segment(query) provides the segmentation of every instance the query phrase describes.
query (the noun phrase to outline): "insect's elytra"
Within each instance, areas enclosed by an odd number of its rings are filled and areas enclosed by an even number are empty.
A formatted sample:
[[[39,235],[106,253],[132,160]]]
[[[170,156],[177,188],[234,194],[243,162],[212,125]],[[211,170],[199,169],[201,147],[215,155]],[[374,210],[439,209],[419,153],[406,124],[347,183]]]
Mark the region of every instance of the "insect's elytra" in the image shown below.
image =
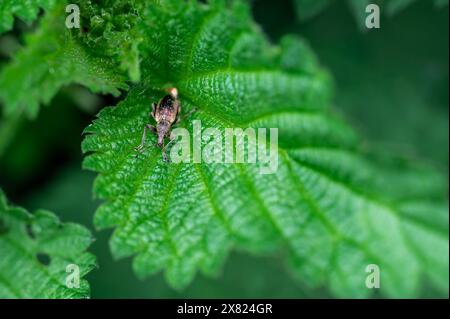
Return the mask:
[[[157,103],[152,103],[152,110],[150,114],[156,122],[156,126],[148,124],[144,127],[141,144],[134,149],[140,153],[143,152],[146,140],[147,129],[151,131],[157,135],[157,146],[161,148],[164,161],[169,161],[166,152],[166,148],[172,141],[165,145],[164,144],[164,139],[170,136],[172,126],[180,122],[181,106],[181,102],[180,102],[177,88],[172,87],[167,89],[167,94]],[[188,115],[194,111],[193,109]]]

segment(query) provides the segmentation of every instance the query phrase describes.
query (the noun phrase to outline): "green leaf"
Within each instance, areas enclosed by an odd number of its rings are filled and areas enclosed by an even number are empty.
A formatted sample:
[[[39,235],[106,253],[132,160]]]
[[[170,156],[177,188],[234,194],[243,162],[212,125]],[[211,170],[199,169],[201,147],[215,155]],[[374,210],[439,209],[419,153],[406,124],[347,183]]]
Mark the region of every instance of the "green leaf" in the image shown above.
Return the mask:
[[[54,6],[56,0],[35,0],[31,1],[27,0],[3,0],[0,4],[0,34],[9,30],[13,27],[14,15],[29,23],[36,19],[41,8],[47,10]]]
[[[127,71],[130,78],[134,83],[140,81],[140,52],[139,48],[143,39],[142,30],[139,26],[139,16],[144,7],[144,2],[140,0],[108,0],[97,3],[90,1],[79,0],[74,2],[80,6],[80,11],[82,19],[82,25],[84,29],[89,30],[89,32],[78,34],[79,38],[91,49],[105,57],[108,57],[118,61],[122,70]]]
[[[85,251],[93,240],[89,230],[79,225],[70,223],[62,224],[53,213],[43,210],[39,210],[32,214],[21,208],[8,205],[6,198],[0,189],[0,298],[89,298],[89,283],[82,278],[96,266],[95,256]],[[69,288],[66,283],[67,277],[75,273],[68,265],[76,265],[80,273],[79,287]],[[72,283],[76,282],[68,280]]]
[[[114,62],[108,59],[98,57],[74,39],[64,24],[65,14],[62,6],[58,6],[48,13],[41,21],[40,27],[37,31],[26,38],[26,46],[14,58],[12,62],[2,69],[0,76],[0,98],[4,101],[6,116],[22,109],[31,118],[36,117],[41,103],[48,104],[61,87],[74,83],[83,85],[95,92],[108,93],[119,96],[120,90],[127,88],[124,77],[118,72]]]
[[[103,109],[93,124],[86,128],[82,147],[85,154],[84,167],[99,172],[94,185],[94,194],[107,201],[96,211],[95,224],[98,228],[116,227],[110,245],[115,258],[134,256],[133,267],[141,278],[162,270],[172,287],[181,288],[189,284],[198,270],[210,275],[217,274],[232,248],[260,254],[277,252],[285,256],[294,274],[304,283],[313,287],[325,286],[337,296],[369,297],[374,291],[365,287],[366,265],[376,263],[382,271],[382,295],[399,297],[416,296],[423,279],[431,280],[444,291],[448,292],[448,224],[442,209],[436,209],[429,202],[443,192],[442,179],[426,169],[416,169],[397,161],[385,169],[385,160],[372,161],[362,155],[354,132],[329,111],[331,82],[303,40],[292,37],[285,37],[279,46],[271,46],[251,19],[247,7],[237,0],[228,8],[220,0],[208,4],[167,2],[161,6],[150,5],[143,15],[145,54],[142,65],[143,83],[131,90],[126,98],[116,106]],[[149,122],[148,112],[151,103],[164,95],[163,88],[169,85],[177,86],[184,110],[198,110],[181,124],[192,133],[192,119],[201,120],[203,128],[250,127],[279,127],[279,164],[276,174],[261,175],[256,165],[246,164],[164,163],[159,148],[150,147],[137,159],[133,148],[139,144],[144,125]],[[417,194],[414,212],[407,209],[408,193]],[[156,137],[148,136],[148,143],[154,143]],[[424,189],[423,185],[432,185],[432,189]],[[426,248],[432,243],[435,251]]]

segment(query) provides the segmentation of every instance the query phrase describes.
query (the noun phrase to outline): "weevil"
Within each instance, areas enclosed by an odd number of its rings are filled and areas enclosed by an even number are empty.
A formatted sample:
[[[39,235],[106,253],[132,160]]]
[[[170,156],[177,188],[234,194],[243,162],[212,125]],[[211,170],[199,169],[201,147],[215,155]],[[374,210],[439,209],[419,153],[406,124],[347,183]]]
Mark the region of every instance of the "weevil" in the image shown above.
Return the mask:
[[[164,140],[166,137],[170,137],[171,128],[180,122],[181,118],[181,105],[178,94],[178,90],[174,87],[167,89],[168,94],[163,97],[158,103],[152,103],[152,110],[150,114],[156,122],[156,126],[149,124],[145,125],[140,145],[135,148],[138,153],[136,156],[144,151],[144,147],[146,142],[147,131],[149,130],[157,135],[157,146],[162,149],[163,159],[167,162],[168,160],[166,148],[172,141],[171,141],[166,145],[164,145]],[[196,110],[194,109],[183,117],[187,117]]]

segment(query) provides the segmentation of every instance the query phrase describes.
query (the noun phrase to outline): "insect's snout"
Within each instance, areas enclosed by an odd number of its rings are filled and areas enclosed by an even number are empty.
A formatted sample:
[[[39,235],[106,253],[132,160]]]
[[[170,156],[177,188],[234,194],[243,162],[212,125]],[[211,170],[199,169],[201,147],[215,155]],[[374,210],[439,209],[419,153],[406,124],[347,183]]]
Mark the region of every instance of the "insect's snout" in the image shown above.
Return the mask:
[[[168,87],[167,91],[170,95],[172,98],[177,99],[178,97],[178,92],[177,88],[173,87],[169,88]]]
[[[162,134],[158,134],[158,136],[157,143],[158,147],[162,148],[164,144],[164,135]]]

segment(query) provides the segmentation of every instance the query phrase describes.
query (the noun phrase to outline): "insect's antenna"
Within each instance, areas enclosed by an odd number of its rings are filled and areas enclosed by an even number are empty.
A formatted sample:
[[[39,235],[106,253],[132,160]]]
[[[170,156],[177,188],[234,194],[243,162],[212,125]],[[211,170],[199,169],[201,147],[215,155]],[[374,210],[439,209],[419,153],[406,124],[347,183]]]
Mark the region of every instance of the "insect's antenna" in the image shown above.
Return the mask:
[[[147,143],[147,144],[143,146],[143,147],[139,149],[137,155],[136,153],[135,158],[137,158],[145,152],[148,148],[153,146],[154,147],[155,147],[156,149],[157,145],[156,143]]]

